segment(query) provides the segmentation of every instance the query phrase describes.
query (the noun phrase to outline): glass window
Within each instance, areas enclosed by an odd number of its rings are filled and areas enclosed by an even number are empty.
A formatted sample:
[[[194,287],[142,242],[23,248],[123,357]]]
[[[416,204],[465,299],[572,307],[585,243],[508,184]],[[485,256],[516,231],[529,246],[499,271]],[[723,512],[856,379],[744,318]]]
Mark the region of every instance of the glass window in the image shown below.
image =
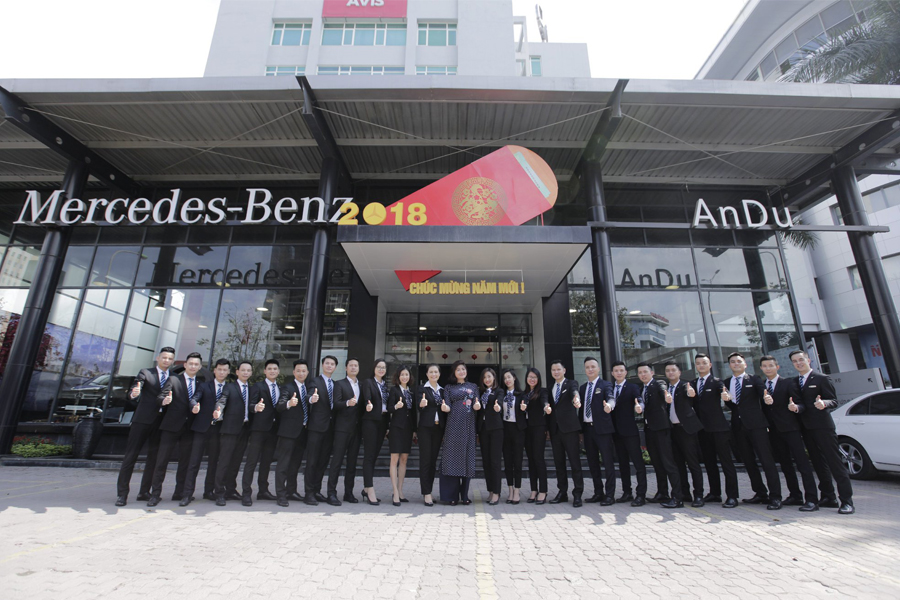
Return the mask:
[[[542,75],[541,57],[537,56],[531,56],[530,59],[530,67],[531,75],[537,77]]]
[[[821,46],[825,38],[823,26],[817,14],[797,29],[795,33],[801,48],[808,51],[812,51]]]
[[[857,403],[847,410],[847,415],[867,415],[869,412],[869,405],[870,401],[868,398]]]
[[[266,76],[297,76],[304,75],[305,71],[305,66],[271,66],[266,68]]]
[[[869,415],[900,415],[900,392],[890,391],[875,395],[869,398],[870,402]]]
[[[853,266],[847,268],[848,274],[851,284],[851,288],[855,290],[858,289],[862,289],[862,285],[857,266],[853,264]]]
[[[325,23],[323,31],[322,45],[341,45],[343,38],[343,25],[337,24],[331,24]]]
[[[417,66],[416,71],[416,75],[457,75],[457,67],[445,66]]]
[[[138,263],[141,256],[140,247],[98,246],[89,277],[88,285],[94,287],[112,287],[132,286]]]
[[[787,287],[787,282],[777,249],[767,249],[745,248],[740,249],[716,248],[707,248],[694,250],[701,287],[727,287],[761,289],[782,288]]]
[[[567,280],[570,285],[593,285],[592,259],[589,249],[581,257],[568,274]]]
[[[633,289],[666,289],[671,290],[696,287],[697,281],[689,248],[670,248],[663,252],[654,248],[616,248],[612,249],[613,272],[616,286],[622,290]]]
[[[900,254],[894,254],[882,258],[882,264],[886,279],[890,282],[895,281],[900,281]]]
[[[752,294],[739,292],[721,292],[703,291],[700,295],[706,309],[707,328],[714,367],[714,374],[720,377],[725,377],[731,374],[726,357],[733,352],[739,352],[743,354],[748,365],[748,372],[754,372],[763,353],[761,332]]]
[[[778,65],[778,62],[773,52],[770,52],[763,60],[760,65],[761,71],[764,78],[768,76],[771,72],[775,70]]]
[[[2,376],[19,320],[27,297],[28,289],[0,289],[0,376]]]
[[[305,286],[309,270],[310,245],[298,245],[296,246],[250,246],[232,247],[226,272],[228,287],[261,287],[265,288]]]
[[[357,24],[355,27],[355,32],[354,45],[361,46],[371,46],[375,44],[375,24]]]
[[[853,10],[848,0],[840,0],[827,8],[820,13],[825,29],[828,30],[853,16]]]
[[[418,45],[437,46],[456,46],[456,32],[457,28],[456,24],[428,23],[419,23],[418,36]]]
[[[757,293],[753,295],[759,318],[759,322],[762,324],[760,334],[764,349],[766,353],[775,357],[781,367],[780,374],[784,377],[792,377],[798,374],[790,360],[789,354],[795,350],[801,349],[800,342],[794,319],[789,297],[787,293]]]
[[[797,42],[792,33],[785,38],[775,49],[776,56],[779,62],[784,62],[790,58],[798,48]]]
[[[272,45],[293,46],[308,45],[311,32],[311,23],[275,23],[272,40]]]
[[[835,226],[843,225],[844,223],[841,211],[839,206],[836,204],[832,206],[831,205],[830,210],[832,217],[833,222]]]
[[[5,255],[2,270],[0,270],[0,287],[27,287],[31,285],[34,274],[40,254],[40,247],[30,246],[23,247],[17,246],[10,246]]]
[[[328,23],[324,25],[322,45],[331,45],[382,46],[386,45],[393,46],[402,46],[406,44],[406,24],[364,23],[348,23],[342,24]]]
[[[406,46],[406,33],[407,29],[406,24],[388,24],[386,31],[385,45],[390,46]]]
[[[94,251],[94,247],[90,246],[70,246],[67,251],[60,283],[60,287],[81,287],[85,285],[87,273],[93,258]]]

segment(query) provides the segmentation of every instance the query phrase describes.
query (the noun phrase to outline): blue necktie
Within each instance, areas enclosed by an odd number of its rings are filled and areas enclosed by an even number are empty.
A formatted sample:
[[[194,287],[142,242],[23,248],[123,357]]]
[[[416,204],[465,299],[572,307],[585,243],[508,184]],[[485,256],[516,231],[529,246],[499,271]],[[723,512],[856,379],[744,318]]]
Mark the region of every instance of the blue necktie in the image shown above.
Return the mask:
[[[330,378],[326,380],[328,397],[329,397],[329,404],[331,409],[333,409],[333,386],[332,381]]]
[[[767,388],[770,395],[774,393],[774,385],[772,381],[770,380],[768,381],[767,382]]]
[[[557,386],[554,403],[558,404],[560,397],[561,394],[562,384],[557,384]]]
[[[614,399],[617,400],[618,400],[620,394],[621,388],[621,384],[617,384],[616,387]]]
[[[160,376],[160,388],[165,385],[165,381],[166,382],[168,377],[167,372],[162,372]]]
[[[697,395],[699,396],[703,391],[705,380],[705,378],[700,378],[698,381]]]
[[[584,412],[585,420],[592,420],[592,411],[591,402],[593,395],[594,383],[590,382],[588,385],[587,397],[585,400],[585,410]]]
[[[803,388],[805,381],[805,376],[801,375],[799,377],[799,384],[801,389]]]
[[[403,392],[406,407],[408,410],[412,408],[412,403],[411,394],[408,388]]]
[[[248,393],[246,384],[242,384],[241,386],[244,405],[244,420],[246,421],[248,418]]]
[[[273,383],[270,384],[271,388],[271,395],[273,407],[277,404],[277,398],[278,400],[276,385]]]
[[[382,397],[382,412],[385,412],[386,410],[387,403],[389,396],[388,390],[386,386],[386,383],[382,381],[379,385]]]
[[[187,383],[188,381],[188,399],[189,401],[193,399],[194,394],[193,385],[193,378],[188,378]]]
[[[734,404],[739,404],[740,400],[742,385],[742,377],[735,378],[735,389]]]
[[[300,399],[303,412],[303,424],[306,425],[308,421],[308,404],[306,398],[306,392],[305,385],[299,385],[300,393]]]
[[[217,401],[221,399],[222,394],[223,390],[223,383],[218,383],[217,386],[216,399]]]

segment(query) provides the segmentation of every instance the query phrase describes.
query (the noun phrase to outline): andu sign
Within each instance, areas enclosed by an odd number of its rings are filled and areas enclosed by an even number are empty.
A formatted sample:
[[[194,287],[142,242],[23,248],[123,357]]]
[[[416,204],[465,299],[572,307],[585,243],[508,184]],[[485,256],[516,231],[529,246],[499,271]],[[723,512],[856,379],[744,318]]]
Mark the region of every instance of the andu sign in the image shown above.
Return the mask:
[[[717,209],[719,219],[718,222],[714,214],[702,198],[697,200],[692,223],[692,227],[696,228],[703,224],[715,227],[725,227],[729,226],[756,228],[766,225],[769,221],[769,213],[765,205],[758,201],[750,199],[742,199],[742,212],[731,206],[722,206]],[[783,221],[777,208],[772,207],[771,212],[774,226],[782,228],[790,228],[793,224],[789,209],[783,208]],[[741,216],[745,218],[741,223]]]

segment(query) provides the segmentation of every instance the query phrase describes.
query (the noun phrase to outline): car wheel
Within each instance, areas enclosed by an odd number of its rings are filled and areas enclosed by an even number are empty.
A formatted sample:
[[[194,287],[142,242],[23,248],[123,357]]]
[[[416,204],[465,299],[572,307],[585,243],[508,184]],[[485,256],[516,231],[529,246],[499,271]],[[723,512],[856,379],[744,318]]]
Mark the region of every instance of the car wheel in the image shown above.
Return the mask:
[[[839,442],[839,448],[842,460],[847,468],[852,479],[870,479],[876,471],[867,453],[859,443],[850,438],[842,438]]]

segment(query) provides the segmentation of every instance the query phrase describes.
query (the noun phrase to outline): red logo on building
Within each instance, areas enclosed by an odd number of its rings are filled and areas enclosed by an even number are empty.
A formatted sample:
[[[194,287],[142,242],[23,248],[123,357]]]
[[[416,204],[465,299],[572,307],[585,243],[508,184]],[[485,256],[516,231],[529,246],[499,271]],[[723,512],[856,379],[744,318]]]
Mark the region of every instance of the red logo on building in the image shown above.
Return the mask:
[[[332,17],[343,18],[349,17],[368,18],[405,18],[407,14],[407,0],[324,0],[322,16],[326,18]]]

